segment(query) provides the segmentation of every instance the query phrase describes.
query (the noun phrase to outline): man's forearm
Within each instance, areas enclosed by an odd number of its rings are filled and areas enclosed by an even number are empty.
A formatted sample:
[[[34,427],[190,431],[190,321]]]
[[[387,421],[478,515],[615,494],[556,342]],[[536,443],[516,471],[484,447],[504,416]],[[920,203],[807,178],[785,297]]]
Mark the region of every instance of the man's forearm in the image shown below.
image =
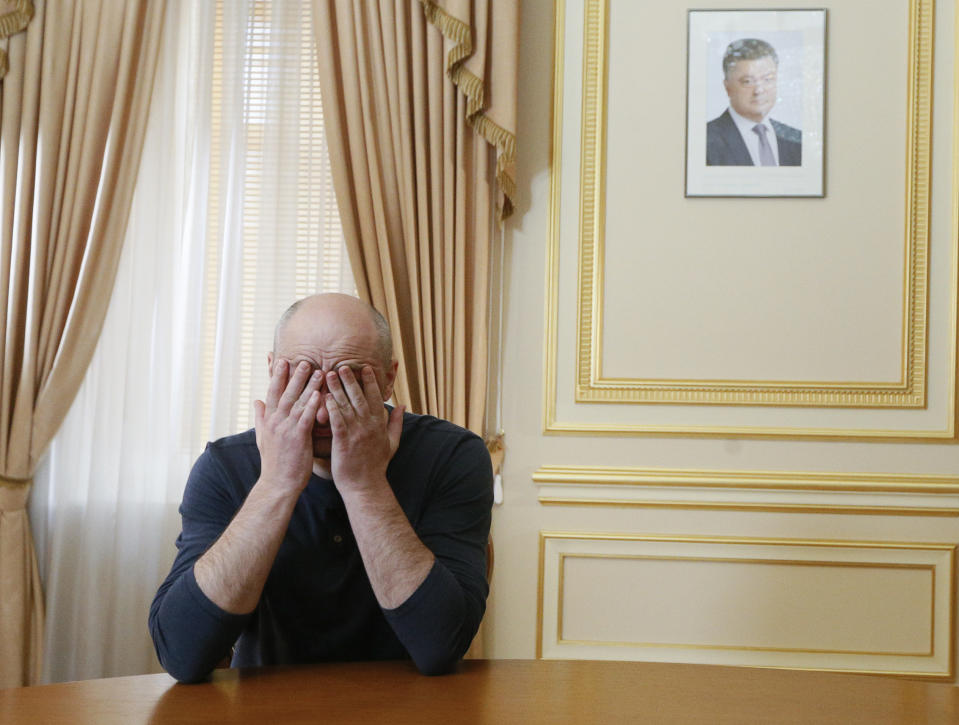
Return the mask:
[[[374,484],[355,488],[345,487],[341,489],[352,529],[372,588],[379,604],[385,609],[394,609],[407,600],[426,578],[434,563],[434,555],[419,539],[385,479]]]
[[[224,611],[235,614],[247,614],[255,609],[289,523],[297,499],[291,493],[272,486],[261,478],[251,490],[246,500],[222,535],[194,564],[194,577],[203,594]]]
[[[218,540],[194,564],[194,575],[201,592],[222,610],[235,614],[247,614],[255,609],[287,528],[298,497],[309,479],[311,463],[311,432],[320,403],[319,388],[322,382],[322,373],[312,370],[309,363],[302,361],[291,370],[288,360],[271,358],[270,384],[265,401],[254,401],[256,436],[262,470],[260,477],[249,493],[244,503]]]

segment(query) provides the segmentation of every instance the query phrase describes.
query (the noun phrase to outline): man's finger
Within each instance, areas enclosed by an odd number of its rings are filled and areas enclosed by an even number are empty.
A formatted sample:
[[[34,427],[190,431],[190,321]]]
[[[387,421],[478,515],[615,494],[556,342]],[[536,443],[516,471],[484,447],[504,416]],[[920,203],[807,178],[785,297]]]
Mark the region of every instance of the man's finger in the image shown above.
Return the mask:
[[[318,389],[314,389],[309,392],[309,396],[304,404],[297,423],[298,428],[304,432],[309,432],[312,428],[320,403],[320,393]]]
[[[384,401],[382,393],[379,388],[372,366],[366,364],[361,372],[364,395],[368,406],[372,409],[380,407]]]
[[[308,381],[311,367],[307,362],[303,361],[298,364],[293,372],[277,405],[277,409],[283,412],[289,412],[295,402],[301,395]]]
[[[345,422],[342,415],[339,404],[332,393],[325,395],[325,404],[329,419],[330,427],[335,436],[345,430]]]
[[[254,408],[254,422],[256,442],[258,446],[260,445],[261,432],[263,426],[265,415],[265,404],[259,400],[255,400],[253,404]]]
[[[266,410],[275,410],[281,395],[287,384],[289,363],[284,358],[277,358],[274,362],[271,376],[265,403]]]
[[[341,366],[337,371],[345,393],[352,407],[361,415],[365,415],[369,409],[363,388],[361,387],[353,370],[347,366]]]
[[[327,387],[334,402],[334,407],[337,408],[341,418],[349,414],[353,409],[352,404],[344,388],[339,371],[332,371],[326,376]]]
[[[322,383],[323,375],[320,370],[314,370],[302,392],[292,408],[290,412],[298,415],[309,402],[313,393],[318,391]]]

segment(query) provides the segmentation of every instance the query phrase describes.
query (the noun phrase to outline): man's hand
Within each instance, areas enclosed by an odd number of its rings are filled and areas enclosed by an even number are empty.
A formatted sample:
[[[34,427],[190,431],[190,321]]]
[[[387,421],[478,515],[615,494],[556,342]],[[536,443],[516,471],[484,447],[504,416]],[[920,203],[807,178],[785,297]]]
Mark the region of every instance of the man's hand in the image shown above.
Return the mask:
[[[345,366],[327,374],[326,382],[329,393],[325,400],[333,435],[331,469],[334,481],[343,498],[359,550],[371,585],[378,602],[384,609],[394,609],[404,602],[423,582],[433,566],[434,556],[420,541],[396,499],[386,477],[387,466],[398,448],[403,422],[403,406],[398,406],[389,414],[384,408],[382,395],[371,367],[367,364],[360,372],[361,381],[357,381],[354,371]]]
[[[319,389],[323,380],[322,371],[310,372],[312,366],[302,361],[290,375],[288,362],[281,358],[275,361],[265,402],[258,400],[254,402],[256,439],[261,458],[261,480],[267,480],[289,492],[298,494],[307,484],[312,470],[313,456],[311,433],[320,403]]]
[[[338,370],[327,373],[326,380],[329,393],[326,397],[326,405],[333,437],[331,460],[332,477],[340,490],[365,486],[372,483],[385,482],[387,466],[398,448],[403,422],[403,406],[396,406],[389,414],[383,404],[383,398],[371,366],[367,365],[362,368],[359,382],[351,368],[342,365]]]

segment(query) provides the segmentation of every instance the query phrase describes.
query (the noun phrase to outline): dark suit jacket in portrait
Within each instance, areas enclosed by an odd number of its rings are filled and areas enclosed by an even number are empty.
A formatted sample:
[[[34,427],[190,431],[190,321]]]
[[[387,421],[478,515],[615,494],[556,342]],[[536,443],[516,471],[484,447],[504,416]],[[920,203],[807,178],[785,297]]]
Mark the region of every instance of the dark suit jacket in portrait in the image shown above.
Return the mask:
[[[752,166],[753,162],[745,143],[728,109],[722,115],[707,123],[707,139],[706,166]],[[777,138],[779,166],[801,166],[801,145],[802,135],[800,130],[774,120],[770,119]]]

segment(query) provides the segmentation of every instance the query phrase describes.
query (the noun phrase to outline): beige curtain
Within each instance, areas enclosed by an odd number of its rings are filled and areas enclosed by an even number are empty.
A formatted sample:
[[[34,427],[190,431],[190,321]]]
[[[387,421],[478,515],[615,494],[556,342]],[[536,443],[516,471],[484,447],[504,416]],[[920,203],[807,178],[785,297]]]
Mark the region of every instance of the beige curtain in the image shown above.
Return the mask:
[[[512,207],[516,71],[519,5],[513,0],[459,0],[445,4],[412,0],[313,0],[324,112],[336,195],[359,294],[389,316],[401,367],[395,397],[415,411],[438,415],[483,434],[486,397],[489,265],[495,205],[506,215]]]
[[[416,412],[438,415],[483,435],[487,391],[490,258],[497,220],[510,215],[515,186],[514,169],[519,0],[378,0],[312,0],[325,121],[335,189],[358,293],[387,315],[393,331],[400,368],[394,396]]]
[[[69,408],[92,355],[109,300],[139,162],[158,51],[165,3],[146,0],[37,1],[36,14],[26,31],[9,39],[9,69],[0,86],[0,379],[0,687],[34,683],[40,677],[43,612],[42,595],[25,505],[36,464]]]

